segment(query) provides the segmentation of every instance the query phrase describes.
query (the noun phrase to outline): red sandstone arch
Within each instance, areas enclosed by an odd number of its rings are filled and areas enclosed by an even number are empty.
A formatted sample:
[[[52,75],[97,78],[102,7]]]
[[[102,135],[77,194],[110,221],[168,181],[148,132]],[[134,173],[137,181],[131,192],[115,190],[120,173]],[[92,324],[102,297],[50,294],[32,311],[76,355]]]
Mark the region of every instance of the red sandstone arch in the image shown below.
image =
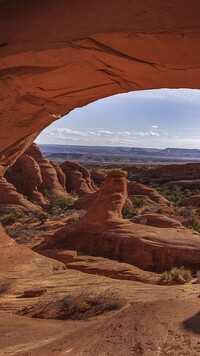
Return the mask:
[[[0,0],[1,29],[0,36],[0,90],[1,94],[0,107],[0,172],[2,173],[33,140],[41,130],[53,121],[78,106],[82,106],[100,98],[114,94],[128,91],[164,87],[177,88],[181,87],[200,88],[200,24],[199,20],[200,4],[199,0],[167,0],[163,2],[156,0],[81,0],[74,1],[66,0],[19,0]]]

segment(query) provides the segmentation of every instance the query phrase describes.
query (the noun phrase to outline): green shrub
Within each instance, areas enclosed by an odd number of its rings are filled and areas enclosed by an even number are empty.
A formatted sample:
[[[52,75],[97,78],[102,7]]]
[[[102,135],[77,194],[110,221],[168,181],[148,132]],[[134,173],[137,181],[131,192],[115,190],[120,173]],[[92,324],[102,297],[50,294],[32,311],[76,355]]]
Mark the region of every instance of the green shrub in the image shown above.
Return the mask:
[[[76,216],[78,217],[71,217],[71,218],[67,220],[67,224],[71,224],[80,220],[81,218],[81,216]]]
[[[13,212],[5,216],[4,215],[3,222],[2,220],[3,225],[10,225],[16,222],[17,221],[18,221],[23,217],[24,217],[25,214],[23,212],[19,211],[14,211],[16,212]]]
[[[187,227],[196,231],[199,233],[200,233],[200,223],[194,218],[190,219],[189,219],[187,223]]]
[[[131,198],[131,199],[133,206],[133,207],[138,208],[143,206],[148,205],[148,201],[146,199],[137,197],[135,197]]]
[[[179,204],[184,197],[184,193],[182,192],[180,187],[176,185],[171,186],[173,187],[167,188],[160,188],[156,190],[167,199],[170,201],[175,202],[173,203]]]
[[[192,277],[190,270],[186,269],[183,267],[180,268],[174,267],[169,271],[164,272],[162,275],[161,275],[159,283],[162,284],[170,285],[177,284],[184,284],[190,281],[191,281]]]
[[[34,217],[38,219],[41,223],[42,224],[44,224],[46,221],[48,217],[48,214],[42,211],[39,211],[37,210],[33,212]]]
[[[180,215],[187,219],[194,219],[195,213],[195,211],[194,210],[190,208],[191,209],[187,208],[184,208],[180,213]]]
[[[12,238],[14,239],[15,238],[19,237],[24,231],[28,229],[28,225],[26,224],[22,224],[14,228],[6,228],[5,230],[8,235]]]
[[[49,191],[45,189],[42,193],[45,199],[48,199],[52,197],[50,196],[54,195]]]
[[[49,199],[49,203],[47,207],[47,209],[46,207],[48,213],[54,215],[58,214],[62,212],[65,212],[69,207],[73,205],[73,199],[69,197],[66,198],[61,196],[53,196]]]
[[[129,171],[127,175],[127,180],[132,181],[134,180],[134,177],[133,173]]]
[[[132,207],[124,207],[122,210],[122,215],[123,219],[130,219],[136,215],[136,212],[134,208]]]

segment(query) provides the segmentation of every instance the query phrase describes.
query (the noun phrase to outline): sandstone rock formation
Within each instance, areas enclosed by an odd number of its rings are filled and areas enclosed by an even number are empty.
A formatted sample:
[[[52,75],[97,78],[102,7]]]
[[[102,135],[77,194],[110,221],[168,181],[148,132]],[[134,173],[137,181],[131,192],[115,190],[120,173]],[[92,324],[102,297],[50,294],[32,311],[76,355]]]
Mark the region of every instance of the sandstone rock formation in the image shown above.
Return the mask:
[[[94,183],[91,178],[89,171],[84,167],[78,163],[73,162],[69,161],[66,161],[60,165],[60,167],[64,173],[66,177],[66,190],[71,193],[74,193],[80,196],[82,196],[90,193],[94,193],[97,189]]]
[[[7,182],[5,178],[1,178],[0,181],[0,211],[1,213],[8,212],[13,210],[34,211],[40,209],[40,207],[39,206],[32,203],[25,198],[22,194],[18,193],[16,189],[11,183]]]
[[[40,168],[36,161],[30,156],[26,154],[22,154],[17,160],[14,165],[9,168],[6,173],[5,176],[9,182],[13,184],[17,191],[18,192],[25,196],[31,201],[36,203],[40,205],[45,205],[46,202],[41,192],[39,192],[38,188],[42,183],[42,178]]]
[[[200,195],[192,195],[192,196],[184,198],[183,200],[182,198],[181,205],[184,206],[189,206],[196,207],[200,207]]]
[[[164,186],[165,187],[169,188],[174,186],[174,185],[178,186],[183,189],[187,189],[191,190],[196,189],[200,189],[200,179],[195,179],[193,180],[189,179],[185,180],[187,179],[183,180],[177,180],[166,183]]]
[[[131,221],[136,223],[144,225],[153,226],[161,228],[179,228],[183,227],[181,223],[178,221],[172,218],[170,218],[162,214],[158,214],[154,213],[155,214],[147,214],[139,215],[133,218],[132,219]]]
[[[160,271],[168,269],[174,266],[181,266],[183,265],[192,269],[196,269],[200,267],[200,235],[183,227],[169,228],[161,228],[136,224],[124,219],[123,221],[121,211],[127,197],[126,177],[124,171],[111,171],[105,181],[95,200],[81,220],[75,223],[65,227],[56,232],[54,236],[47,237],[45,242],[36,249],[44,254],[50,249],[65,249],[76,250],[87,254],[105,257],[132,264],[141,268],[154,271]]]
[[[32,144],[32,146],[23,154],[19,157],[16,161],[6,172],[5,176],[9,183],[10,183],[16,188],[16,192],[15,197],[18,193],[18,200],[19,198],[19,193],[26,197],[27,199],[36,204],[43,206],[47,205],[47,201],[42,194],[46,192],[54,195],[58,195],[67,196],[65,185],[65,176],[59,166],[55,163],[48,161],[42,154],[39,148],[36,144]],[[15,200],[12,202],[10,198],[9,204],[16,204]],[[4,197],[0,196],[0,203],[3,203],[3,198]],[[4,183],[5,186],[5,180]]]
[[[65,175],[60,167],[56,162],[50,161],[49,161],[50,163],[54,168],[56,172],[58,179],[59,183],[60,183],[64,190],[66,190],[66,179]]]
[[[160,0],[142,0],[138,2],[118,0],[114,2],[110,0],[105,3],[99,0],[95,1],[95,7],[92,0],[88,1],[86,7],[82,0],[73,3],[60,0],[58,4],[52,0],[47,4],[46,0],[41,0],[39,5],[31,1],[11,2],[6,0],[0,2],[1,24],[0,42],[1,46],[0,54],[1,62],[1,91],[2,95],[1,106],[0,157],[1,172],[17,158],[30,144],[43,128],[53,121],[77,107],[85,105],[100,98],[118,93],[144,89],[165,87],[170,88],[199,88],[199,55],[200,34],[199,15],[200,4],[194,0],[183,0],[183,2],[169,0],[167,6],[160,6]]]
[[[34,1],[26,0],[16,1],[0,0],[1,21],[0,44],[0,78],[1,98],[0,107],[1,119],[0,142],[0,176],[19,157],[47,125],[73,109],[87,104],[99,98],[118,93],[144,89],[165,87],[178,88],[183,87],[200,88],[200,68],[199,64],[200,44],[199,2],[195,0],[169,0],[163,7],[160,0],[123,1],[101,0],[85,2],[81,0],[76,2],[47,0]],[[174,260],[188,262],[187,257],[190,252],[191,263],[195,262],[199,237],[184,229],[175,233],[174,229],[159,229],[159,234],[165,238],[157,238],[158,230],[148,227],[140,233],[136,230],[133,237],[130,229],[119,223],[118,229],[115,221],[111,221],[107,227],[118,232],[106,237],[107,247],[102,244],[99,238],[99,250],[111,255],[140,263],[144,253],[145,266],[168,265]],[[164,312],[156,314],[160,302],[151,308],[151,315],[157,315],[145,329],[145,337],[137,336],[138,344],[142,349],[150,345],[156,350],[166,348],[166,312],[168,304],[164,305]],[[114,354],[119,351],[122,355],[128,334],[128,347],[133,348],[132,330],[138,330],[138,324],[146,324],[146,305],[140,305],[140,314],[138,318],[138,304],[135,310],[125,312],[128,316],[128,328],[123,331],[123,345],[113,347],[110,351]],[[10,268],[6,263],[11,255],[11,261],[15,262],[16,257],[21,258],[26,251],[20,246],[13,255],[13,246],[7,238],[7,249],[1,237],[0,244],[0,254],[5,254],[3,260],[0,259],[1,267]],[[101,338],[90,343],[89,348],[90,355],[105,353],[104,346],[106,342],[105,336],[113,326],[112,318],[105,328],[105,324],[100,324]],[[183,350],[181,343],[187,337],[179,331],[173,328],[173,341],[179,336],[181,352],[194,356],[198,351],[199,344],[195,348],[189,343]],[[33,262],[27,260],[26,269],[30,275],[43,269],[43,257],[34,255]],[[62,341],[62,353],[72,348],[77,340],[77,335],[71,334],[67,339],[65,334]],[[73,351],[77,354],[88,349],[88,344],[83,344],[88,335],[88,327]],[[182,304],[178,301],[169,310],[173,321],[170,325],[169,331],[178,323],[174,310],[180,310]],[[124,311],[115,322],[117,336],[122,334],[119,322],[124,324]],[[185,312],[181,320],[189,319],[189,313],[194,314],[194,309],[187,308],[187,303],[183,303]],[[55,333],[45,335],[53,343],[51,350],[55,354]],[[152,335],[147,332],[156,326],[156,341],[151,345]],[[41,354],[45,354],[45,341],[39,335]],[[172,351],[176,346],[167,336],[167,344]],[[28,338],[28,343],[31,348],[38,337]],[[93,242],[95,234],[93,228],[88,238]],[[21,350],[22,353],[33,352],[27,346]],[[93,324],[89,329],[89,336],[94,334]],[[117,237],[115,251],[113,251],[113,239]],[[41,260],[39,268],[35,269],[36,263]],[[159,319],[163,321],[161,325],[155,324]],[[120,225],[124,233],[119,236]],[[83,240],[82,248],[88,249]],[[164,339],[164,343],[158,343],[159,339]],[[14,189],[7,186],[7,192]],[[86,235],[86,225],[82,233]],[[8,348],[5,353],[13,353]],[[97,240],[102,232],[98,231]],[[78,236],[74,240],[78,245]],[[60,347],[61,339],[56,346]],[[95,329],[99,331],[99,324]],[[135,240],[136,247],[132,246]]]
[[[51,276],[53,272],[54,267],[58,268],[63,269],[63,264],[54,260],[42,256],[35,253],[25,246],[19,245],[9,238],[2,227],[0,225],[0,247],[1,245],[0,254],[0,264],[1,278],[3,277],[7,279],[11,278],[22,279],[31,274],[32,278],[44,275]]]
[[[168,182],[182,180],[196,180],[200,179],[200,163],[188,163],[186,164],[174,164],[159,166],[153,169],[148,170],[146,173],[146,178],[155,181]]]
[[[107,176],[107,175],[106,171],[102,169],[97,169],[99,170],[92,170],[90,171],[91,177],[94,182],[98,187],[102,185]]]
[[[149,199],[161,205],[170,205],[170,202],[157,192],[155,189],[151,188],[148,187],[143,184],[142,184],[135,182],[128,182],[127,188],[128,190],[128,195],[131,196],[144,196],[142,195],[149,197]]]
[[[63,187],[60,183],[58,178],[57,171],[50,162],[50,161],[43,156],[38,146],[34,143],[27,149],[26,154],[32,157],[37,163],[40,169],[42,180],[41,184],[38,186],[38,190],[42,192],[46,191],[52,193],[50,194],[67,196],[66,190]]]

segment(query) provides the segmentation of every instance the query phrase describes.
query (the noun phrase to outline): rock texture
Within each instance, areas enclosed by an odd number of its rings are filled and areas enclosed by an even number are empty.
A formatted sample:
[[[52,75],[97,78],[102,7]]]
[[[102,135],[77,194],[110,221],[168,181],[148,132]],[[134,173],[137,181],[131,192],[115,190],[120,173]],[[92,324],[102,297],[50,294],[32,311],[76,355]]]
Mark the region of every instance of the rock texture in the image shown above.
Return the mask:
[[[8,212],[11,210],[36,211],[34,210],[37,210],[41,208],[39,206],[32,203],[25,198],[22,194],[18,193],[16,189],[11,183],[7,182],[5,178],[1,178],[0,181],[0,212]]]
[[[163,205],[170,205],[170,202],[157,192],[155,189],[151,188],[148,187],[143,184],[142,184],[135,182],[129,182],[127,186],[129,196],[147,196],[150,200],[155,202],[162,206]]]
[[[55,163],[51,162],[43,156],[39,148],[36,144],[32,144],[28,150],[18,158],[14,164],[6,171],[5,176],[8,182],[12,184],[16,189],[16,196],[18,193],[18,200],[19,198],[19,193],[26,197],[30,201],[36,204],[38,204],[44,207],[47,203],[47,199],[45,199],[43,193],[47,192],[54,195],[58,195],[67,196],[65,184],[65,176],[60,167]],[[12,203],[11,195],[10,194],[9,204],[16,204],[15,199]],[[0,203],[4,202],[5,199],[1,194],[0,199]],[[6,186],[8,187],[8,183]]]
[[[66,188],[68,192],[77,194],[78,196],[82,196],[88,194],[93,193],[98,190],[91,178],[89,171],[84,167],[78,163],[72,162],[70,161],[66,161],[60,165],[61,170],[64,172],[66,179]]]
[[[5,176],[9,182],[13,184],[17,191],[18,192],[25,196],[31,201],[36,203],[40,205],[45,205],[46,202],[41,192],[39,192],[38,188],[42,183],[42,178],[40,168],[36,161],[30,156],[26,154],[22,154],[17,160],[14,165],[9,168],[6,172]]]
[[[18,2],[5,0],[0,2],[1,23],[0,44],[0,73],[1,77],[0,86],[2,94],[0,108],[1,115],[0,154],[1,173],[23,152],[45,126],[71,110],[108,95],[136,90],[165,87],[172,88],[200,88],[199,50],[200,46],[199,2],[195,0],[168,0],[166,6],[161,6],[160,0],[125,1],[121,0],[96,1],[88,0],[86,5],[84,1],[68,2],[61,0],[59,2],[42,0],[38,3],[28,0]]]
[[[4,277],[5,279],[14,278],[21,279],[32,276],[30,277],[35,278],[43,276],[41,275],[51,276],[55,267],[63,269],[63,264],[42,256],[35,253],[25,246],[19,245],[9,238],[0,224],[0,247],[1,245],[0,254],[0,264],[1,278]]]
[[[187,189],[191,190],[196,189],[200,189],[200,179],[192,179],[194,180],[189,179],[187,179],[182,180],[177,180],[170,182],[166,183],[164,186],[168,188],[173,187],[174,185],[178,186],[183,189]]]
[[[58,179],[59,183],[60,183],[64,190],[66,190],[66,179],[65,175],[62,170],[58,164],[52,161],[50,161],[50,163],[54,168],[56,172]]]
[[[196,207],[200,207],[200,195],[192,195],[192,196],[182,199],[181,204],[183,206],[189,206]]]
[[[169,269],[174,266],[181,266],[183,265],[192,269],[196,269],[200,267],[200,235],[181,226],[165,228],[161,228],[136,224],[124,219],[123,221],[121,212],[127,197],[126,174],[122,171],[111,171],[105,181],[95,201],[92,203],[87,212],[81,220],[75,223],[58,230],[54,235],[45,238],[45,242],[38,247],[37,251],[44,253],[50,249],[65,249],[76,250],[91,255],[101,256],[119,261],[126,262],[147,270],[158,271]]]
[[[161,228],[180,228],[184,226],[178,221],[174,219],[168,217],[162,214],[158,214],[154,213],[152,214],[147,214],[139,215],[133,218],[132,221],[136,223],[144,225],[153,226]]]
[[[92,170],[90,171],[91,177],[94,182],[98,187],[102,185],[107,176],[107,174],[105,170],[97,169],[99,170]]]
[[[183,180],[199,180],[200,178],[200,163],[188,163],[186,164],[174,164],[159,166],[153,169],[148,170],[146,173],[146,178],[155,181],[167,182]]]
[[[65,196],[67,195],[66,191],[60,183],[59,180],[57,171],[58,172],[50,162],[50,161],[43,156],[38,146],[34,143],[27,149],[26,154],[33,158],[35,162],[37,162],[38,165],[40,169],[42,180],[41,184],[37,188],[42,192],[46,192],[45,191],[52,193],[51,194],[57,195],[61,195]]]

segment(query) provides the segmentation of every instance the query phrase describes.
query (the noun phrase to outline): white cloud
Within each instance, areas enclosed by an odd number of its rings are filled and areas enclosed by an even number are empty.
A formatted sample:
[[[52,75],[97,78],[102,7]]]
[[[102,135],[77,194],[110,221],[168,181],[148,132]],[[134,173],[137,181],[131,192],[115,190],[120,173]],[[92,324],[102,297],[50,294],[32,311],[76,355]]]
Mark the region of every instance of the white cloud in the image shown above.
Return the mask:
[[[151,128],[154,129],[158,129],[158,126],[156,125],[152,125]]]
[[[160,136],[159,133],[151,131],[149,132],[150,136],[158,136],[156,137]]]
[[[160,135],[159,133],[152,131],[141,131],[137,132],[129,131],[111,131],[102,129],[84,130],[76,130],[65,128],[50,128],[50,127],[43,131],[37,140],[38,143],[53,144],[65,144],[94,145],[125,146],[138,146],[136,145],[149,146],[153,141],[156,146],[154,140],[157,140]]]

